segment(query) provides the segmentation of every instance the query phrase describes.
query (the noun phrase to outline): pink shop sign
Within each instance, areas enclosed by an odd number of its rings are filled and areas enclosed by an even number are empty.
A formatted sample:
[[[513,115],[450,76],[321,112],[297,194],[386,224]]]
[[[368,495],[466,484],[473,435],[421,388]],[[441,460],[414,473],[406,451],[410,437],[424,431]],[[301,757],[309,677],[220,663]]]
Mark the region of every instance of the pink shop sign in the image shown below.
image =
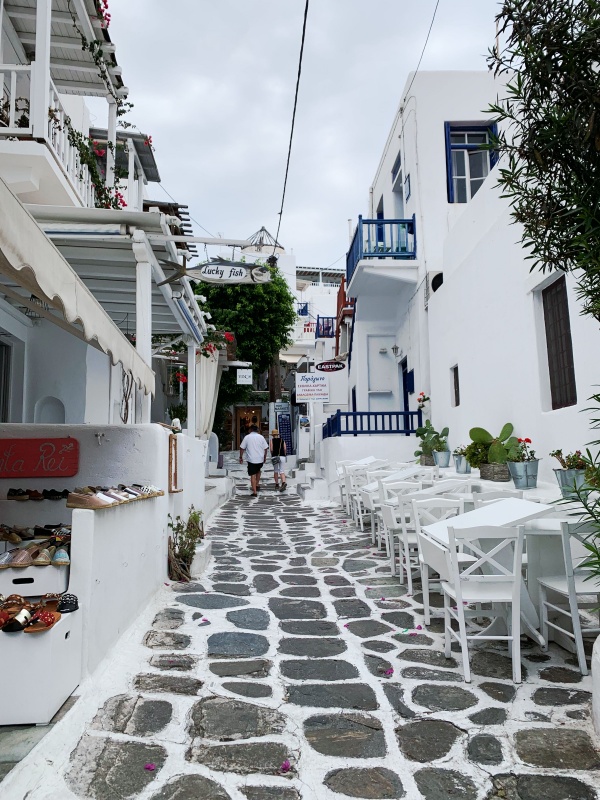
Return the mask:
[[[65,438],[5,439],[0,439],[0,478],[40,478],[71,477],[77,474],[79,467],[79,442],[70,436]]]

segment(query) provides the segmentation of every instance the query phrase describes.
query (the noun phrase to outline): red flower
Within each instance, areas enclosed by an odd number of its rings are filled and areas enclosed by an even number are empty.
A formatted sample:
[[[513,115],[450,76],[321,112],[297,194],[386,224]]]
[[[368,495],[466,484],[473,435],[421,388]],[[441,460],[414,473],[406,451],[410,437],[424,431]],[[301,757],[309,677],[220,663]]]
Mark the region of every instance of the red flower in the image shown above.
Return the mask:
[[[518,442],[521,443],[523,443],[524,440],[520,438],[518,438]]]
[[[227,331],[224,335],[225,340],[228,342],[233,342],[235,339],[234,335],[232,333],[228,332]]]
[[[530,444],[532,443],[532,440],[529,438],[525,438],[525,443]]]

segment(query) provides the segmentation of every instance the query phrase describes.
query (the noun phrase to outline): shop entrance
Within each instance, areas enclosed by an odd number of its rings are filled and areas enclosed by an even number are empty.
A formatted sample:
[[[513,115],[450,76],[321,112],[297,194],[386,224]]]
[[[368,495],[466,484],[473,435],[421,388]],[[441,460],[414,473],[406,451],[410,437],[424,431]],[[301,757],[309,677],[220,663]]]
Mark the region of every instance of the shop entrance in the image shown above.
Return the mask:
[[[236,408],[236,449],[238,449],[244,437],[250,430],[251,425],[256,425],[261,432],[262,409],[261,405],[256,407],[246,407]]]

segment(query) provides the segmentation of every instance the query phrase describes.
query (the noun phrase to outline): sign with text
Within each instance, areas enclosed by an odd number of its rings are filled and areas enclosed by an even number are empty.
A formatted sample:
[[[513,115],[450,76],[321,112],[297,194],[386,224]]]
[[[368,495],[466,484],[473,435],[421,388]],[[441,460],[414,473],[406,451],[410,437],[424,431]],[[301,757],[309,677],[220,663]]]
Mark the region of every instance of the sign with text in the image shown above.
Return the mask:
[[[237,384],[246,385],[253,385],[253,373],[252,369],[237,369]]]
[[[321,375],[301,373],[296,373],[296,398],[297,402],[329,402],[329,380],[327,375]]]
[[[9,478],[13,479],[38,477],[45,478],[72,477],[78,473],[79,463],[79,442],[71,437],[66,438],[0,439],[0,478]]]
[[[255,265],[232,261],[217,257],[197,266],[188,268],[187,274],[197,280],[209,283],[230,284],[266,283],[271,281],[271,271],[263,265]]]
[[[291,456],[294,452],[293,448],[291,422],[291,415],[288,413],[279,413],[277,418],[278,420],[278,429],[280,433],[280,437],[286,442],[286,453]]]
[[[283,413],[289,413],[290,409],[290,405],[289,402],[275,402],[274,407],[274,411],[276,414]]]
[[[345,369],[345,363],[332,360],[319,363],[318,362],[315,366],[318,371],[329,373],[336,372]]]

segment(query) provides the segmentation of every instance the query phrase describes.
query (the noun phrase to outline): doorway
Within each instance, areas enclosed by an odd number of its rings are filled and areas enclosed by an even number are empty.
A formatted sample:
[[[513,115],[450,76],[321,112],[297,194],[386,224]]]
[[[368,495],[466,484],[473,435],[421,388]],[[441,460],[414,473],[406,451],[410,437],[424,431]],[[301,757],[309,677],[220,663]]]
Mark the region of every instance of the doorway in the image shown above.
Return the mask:
[[[408,412],[409,410],[409,396],[408,375],[407,358],[404,358],[399,364],[399,377],[402,400],[402,406],[401,410]]]
[[[260,405],[255,407],[241,407],[235,409],[236,415],[236,449],[238,449],[244,437],[249,432],[252,425],[256,425],[261,433],[262,409]]]

